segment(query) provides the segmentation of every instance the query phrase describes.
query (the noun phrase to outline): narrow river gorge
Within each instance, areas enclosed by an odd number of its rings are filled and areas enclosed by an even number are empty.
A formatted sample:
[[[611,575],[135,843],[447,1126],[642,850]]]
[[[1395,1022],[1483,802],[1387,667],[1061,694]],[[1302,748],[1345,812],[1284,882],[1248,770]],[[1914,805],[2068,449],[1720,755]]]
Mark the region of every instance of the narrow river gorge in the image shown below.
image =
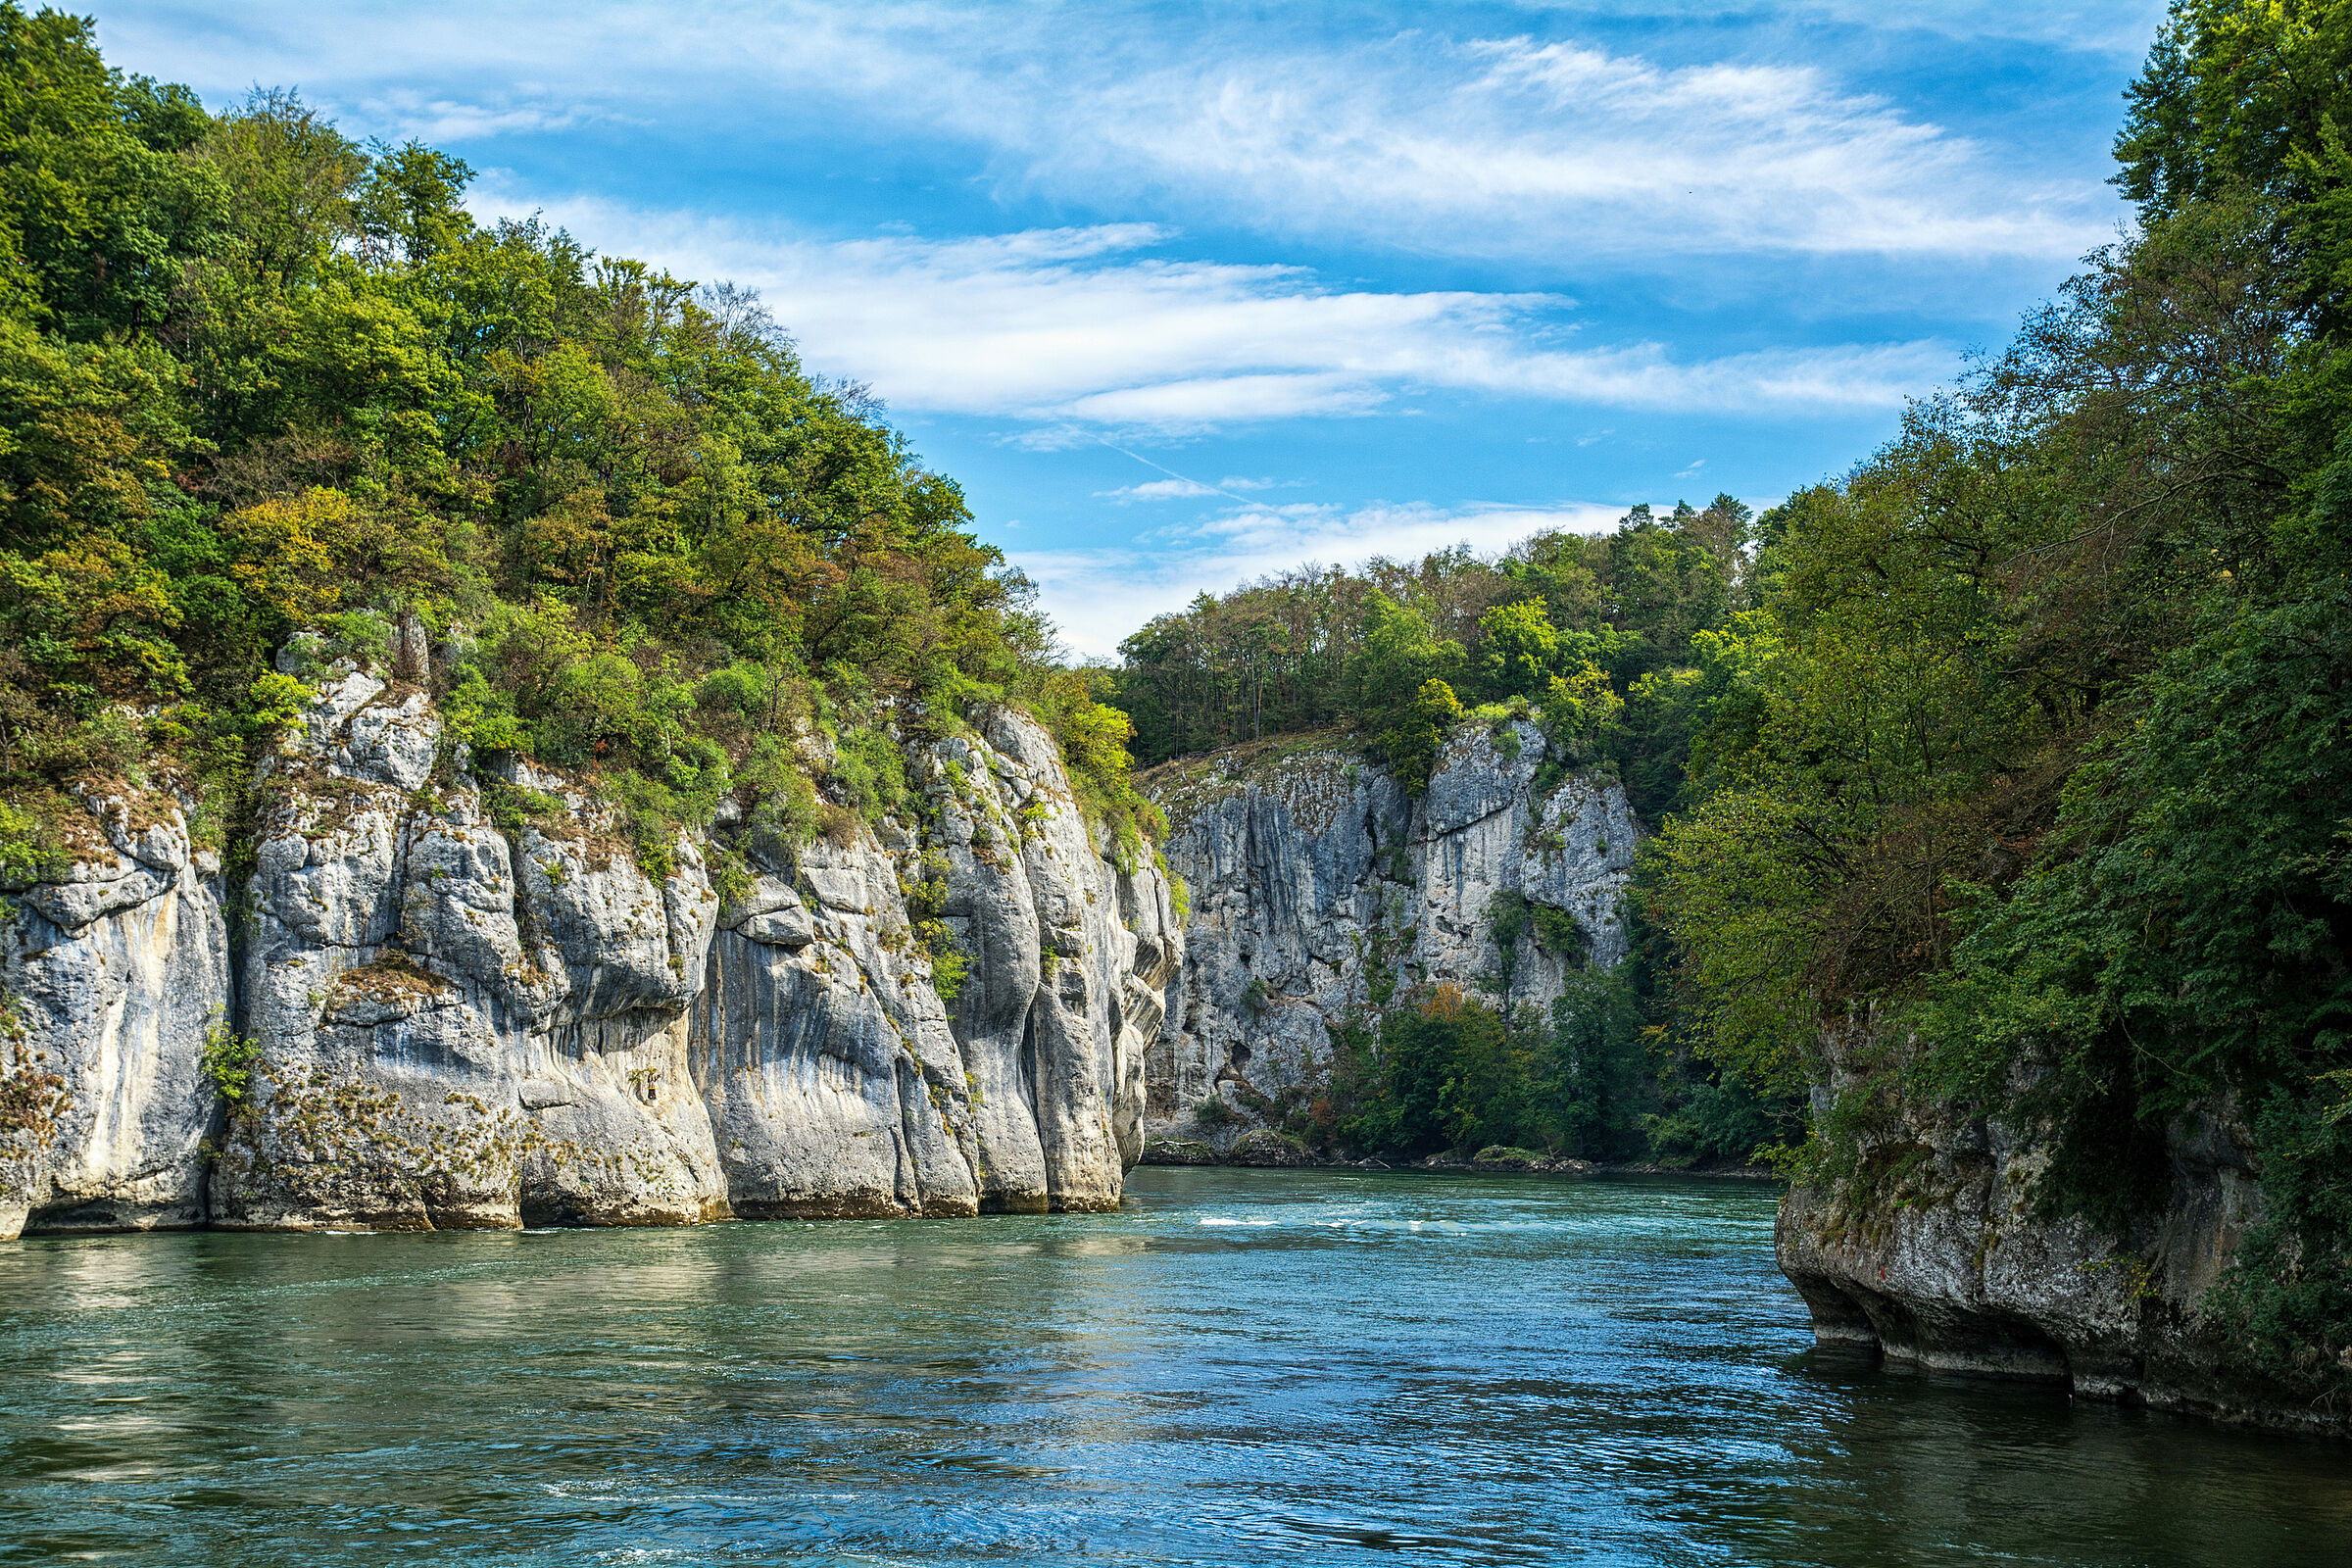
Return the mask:
[[[999,4],[393,7],[107,1],[102,19],[0,0],[0,1564],[1525,1564],[2352,1568],[2352,0],[2111,0],[2085,7]]]
[[[1142,1167],[1108,1213],[651,1229],[298,1236],[218,1233],[29,1239],[0,1254],[1,1561],[590,1563],[1367,1562],[1711,1564],[2315,1564],[2337,1559],[2352,1524],[2342,1450],[2020,1387],[1934,1381],[1814,1347],[1805,1306],[1772,1263],[1773,1192],[1753,1183],[1677,1178],[1544,1179]]]

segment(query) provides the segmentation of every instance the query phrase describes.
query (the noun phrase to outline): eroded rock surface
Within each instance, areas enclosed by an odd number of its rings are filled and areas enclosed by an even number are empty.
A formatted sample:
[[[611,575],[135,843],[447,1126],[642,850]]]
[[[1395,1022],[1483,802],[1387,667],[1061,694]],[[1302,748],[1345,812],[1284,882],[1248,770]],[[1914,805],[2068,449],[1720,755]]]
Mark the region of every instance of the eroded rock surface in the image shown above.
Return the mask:
[[[203,1221],[204,1141],[214,1115],[213,1095],[200,1063],[208,1031],[226,1024],[229,1004],[227,933],[219,903],[219,861],[191,851],[185,816],[171,805],[92,796],[76,858],[52,880],[15,882],[5,889],[15,916],[0,925],[0,981],[8,1005],[0,1024],[0,1239],[27,1227],[59,1231],[183,1227]]]
[[[343,669],[268,763],[234,959],[213,867],[192,855],[176,812],[143,823],[119,802],[94,810],[89,846],[56,879],[19,889],[5,952],[17,1024],[0,1099],[0,1228],[197,1225],[271,1229],[685,1224],[725,1217],[958,1214],[1111,1207],[1142,1146],[1143,1059],[1181,954],[1165,882],[1145,854],[1124,868],[1100,851],[1045,730],[1013,713],[909,755],[929,807],[918,822],[855,823],[805,849],[680,836],[652,855],[628,841],[592,786],[517,763],[501,786],[471,783],[422,688]],[[203,1061],[208,1031],[259,1048],[244,1094],[223,1098]],[[964,957],[961,991],[943,1002],[935,951]],[[712,866],[722,858],[743,872],[726,900]]]
[[[2247,1130],[2227,1105],[2184,1118],[2171,1129],[2172,1181],[2169,1200],[2124,1235],[2043,1211],[2035,1187],[2051,1156],[2046,1139],[1984,1116],[1961,1116],[1932,1102],[1891,1105],[1866,1139],[1855,1178],[1793,1188],[1783,1200],[1776,1231],[1777,1261],[1809,1304],[1817,1340],[1932,1371],[2045,1380],[2077,1395],[2312,1431],[2347,1431],[2346,1415],[2286,1395],[2253,1377],[2205,1313],[2205,1298],[2261,1214],[2262,1195]],[[1871,1044],[1868,1024],[1832,1031],[1826,1041],[1827,1078],[1815,1091],[1815,1115],[1824,1118],[1836,1097],[1865,1084],[1855,1054]]]
[[[1172,819],[1164,857],[1191,892],[1182,973],[1149,1058],[1147,1127],[1171,1157],[1203,1144],[1223,1153],[1311,1090],[1329,1065],[1329,1024],[1419,981],[1446,982],[1544,1007],[1559,997],[1572,966],[1619,962],[1629,951],[1621,901],[1632,868],[1638,830],[1629,801],[1614,779],[1545,769],[1545,741],[1529,722],[1457,730],[1419,801],[1340,735],[1271,743],[1164,765],[1143,779]],[[1512,901],[1523,901],[1516,938],[1506,947],[1495,933]],[[1195,1113],[1212,1097],[1227,1110],[1203,1125]]]

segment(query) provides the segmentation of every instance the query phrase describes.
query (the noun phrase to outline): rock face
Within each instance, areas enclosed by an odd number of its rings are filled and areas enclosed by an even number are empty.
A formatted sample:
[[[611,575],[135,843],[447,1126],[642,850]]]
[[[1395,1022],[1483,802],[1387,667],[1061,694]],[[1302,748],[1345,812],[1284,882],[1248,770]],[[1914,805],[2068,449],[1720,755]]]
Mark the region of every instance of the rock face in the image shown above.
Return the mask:
[[[226,1023],[229,1004],[227,932],[220,905],[218,860],[191,852],[183,817],[172,808],[151,813],[122,798],[85,799],[90,818],[74,861],[55,879],[8,885],[15,917],[0,925],[0,1237],[13,1237],[35,1211],[46,1228],[60,1231],[139,1229],[194,1225],[204,1214],[203,1142],[214,1117],[213,1095],[200,1065],[208,1032]]]
[[[2247,1228],[2260,1218],[2262,1198],[2246,1131],[2227,1108],[2186,1118],[2172,1130],[2170,1201],[2127,1235],[2108,1234],[2080,1219],[2039,1215],[2034,1187],[2050,1160],[2047,1143],[1987,1117],[1958,1117],[1935,1105],[1904,1105],[1880,1118],[1862,1150],[1862,1178],[1790,1190],[1783,1201],[1776,1231],[1777,1261],[1808,1303],[1818,1343],[1865,1350],[1932,1371],[2037,1379],[2063,1385],[2082,1397],[2130,1402],[2265,1425],[2342,1434],[2352,1429],[2343,1411],[2323,1408],[2249,1377],[2201,1311],[2201,1299],[2229,1266]],[[1826,1038],[1828,1076],[1815,1090],[1815,1116],[1824,1119],[1837,1096],[1868,1085],[1858,1057],[1870,1040],[1867,1025],[1834,1031]]]
[[[1222,1154],[1317,1082],[1330,1057],[1327,1024],[1419,980],[1494,988],[1505,1002],[1549,1004],[1576,963],[1614,964],[1629,952],[1621,901],[1632,868],[1638,831],[1629,801],[1616,781],[1545,769],[1545,742],[1531,723],[1457,730],[1418,802],[1341,736],[1269,744],[1165,765],[1143,778],[1172,821],[1164,857],[1191,892],[1181,977],[1149,1059],[1147,1127],[1169,1159],[1204,1143]],[[1203,1127],[1194,1110],[1214,1096],[1230,1112]],[[1507,947],[1496,940],[1497,918],[1520,929]]]
[[[270,1229],[686,1224],[726,1217],[941,1214],[1114,1206],[1141,1145],[1144,1057],[1182,952],[1165,882],[1147,857],[1127,869],[1099,854],[1048,734],[1015,713],[911,754],[928,823],[842,824],[805,850],[681,834],[665,854],[642,855],[588,788],[520,763],[488,789],[469,782],[422,688],[345,670],[268,763],[233,961],[216,867],[192,855],[177,812],[143,824],[118,802],[94,807],[91,841],[64,875],[20,891],[4,949],[16,1021],[0,1103],[0,1230],[195,1225]],[[203,1060],[207,1041],[259,1048],[244,1094],[224,1104]],[[942,933],[969,962],[961,990],[945,1003],[933,955]]]
[[[777,868],[760,869],[754,892],[729,907],[711,950],[709,986],[693,1011],[693,1075],[710,1109],[733,1212],[749,1217],[904,1212],[958,1214],[1116,1207],[1124,1170],[1139,1156],[1143,1060],[1178,953],[1165,882],[1148,862],[1125,872],[1097,853],[1049,737],[1030,720],[1005,713],[977,736],[939,742],[917,760],[936,822],[927,842],[817,844],[800,858],[800,890]],[[906,914],[907,882],[928,886],[968,970],[952,1004],[943,1003]]]

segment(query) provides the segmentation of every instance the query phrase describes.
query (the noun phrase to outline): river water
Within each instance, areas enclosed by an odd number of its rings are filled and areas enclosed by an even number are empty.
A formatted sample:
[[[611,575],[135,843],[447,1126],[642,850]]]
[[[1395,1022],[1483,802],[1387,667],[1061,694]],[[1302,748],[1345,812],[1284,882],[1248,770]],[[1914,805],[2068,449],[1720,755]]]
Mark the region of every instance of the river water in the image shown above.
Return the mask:
[[[1118,1214],[632,1231],[296,1237],[203,1234],[32,1241],[0,1250],[0,1561],[542,1564],[1331,1563],[2315,1565],[2352,1563],[2352,1447],[2265,1438],[2013,1388],[1953,1386],[1813,1350],[1798,1299],[1770,1264],[1772,1194],[1740,1183],[1140,1169]]]

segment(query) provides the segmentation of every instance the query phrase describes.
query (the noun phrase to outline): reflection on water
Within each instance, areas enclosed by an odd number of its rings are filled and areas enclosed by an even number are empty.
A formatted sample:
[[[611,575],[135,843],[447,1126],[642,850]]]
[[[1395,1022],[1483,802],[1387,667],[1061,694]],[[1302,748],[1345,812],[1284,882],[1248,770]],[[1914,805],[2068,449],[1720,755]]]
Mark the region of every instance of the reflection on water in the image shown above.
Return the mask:
[[[2352,1561],[2352,1448],[2256,1437],[2024,1391],[1934,1383],[1811,1350],[1800,1304],[1770,1265],[1771,1195],[1703,1180],[1547,1182],[1298,1172],[1139,1170],[1119,1214],[612,1232],[294,1237],[201,1235],[37,1241],[0,1251],[0,1561],[662,1563],[1118,1562],[2295,1565]]]

